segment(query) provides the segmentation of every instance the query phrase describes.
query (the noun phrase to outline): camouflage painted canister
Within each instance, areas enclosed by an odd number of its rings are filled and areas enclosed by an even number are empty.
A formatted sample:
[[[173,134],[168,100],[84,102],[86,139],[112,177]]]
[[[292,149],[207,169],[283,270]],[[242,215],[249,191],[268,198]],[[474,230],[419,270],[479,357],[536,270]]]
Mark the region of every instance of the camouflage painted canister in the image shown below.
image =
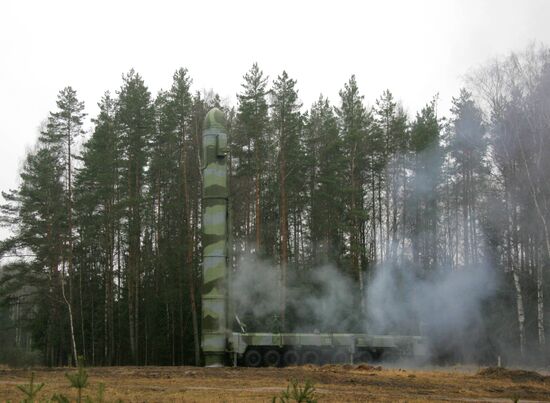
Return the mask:
[[[202,141],[203,163],[203,218],[202,223],[203,239],[203,256],[202,319],[202,348],[205,366],[217,366],[225,364],[227,321],[227,315],[228,307],[227,303],[228,227],[228,202],[227,161],[227,137],[224,114],[218,108],[212,108],[207,114],[205,120]]]

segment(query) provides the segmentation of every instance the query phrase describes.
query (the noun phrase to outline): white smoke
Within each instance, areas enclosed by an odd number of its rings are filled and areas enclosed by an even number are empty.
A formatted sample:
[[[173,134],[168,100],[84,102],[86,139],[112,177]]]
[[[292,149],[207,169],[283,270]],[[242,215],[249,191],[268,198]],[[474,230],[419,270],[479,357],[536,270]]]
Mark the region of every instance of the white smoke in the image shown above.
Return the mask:
[[[357,288],[352,281],[329,264],[298,273],[289,268],[286,292],[287,330],[298,331],[322,331],[341,332],[352,327],[359,328],[355,298]],[[280,320],[280,312],[282,293],[280,285],[280,269],[276,266],[249,256],[241,259],[232,277],[231,286],[232,301],[235,305],[236,312],[243,321],[247,318],[260,321]]]
[[[413,266],[385,264],[376,268],[361,299],[356,282],[332,266],[327,265],[296,273],[290,269],[286,291],[287,331],[314,332],[366,332],[371,334],[420,335],[425,337],[432,352],[451,351],[464,359],[473,358],[476,342],[483,334],[482,308],[484,303],[496,290],[496,275],[489,265],[483,264],[462,269],[436,269],[429,273],[413,269]],[[249,257],[240,260],[231,282],[231,292],[236,314],[249,326],[248,331],[278,331],[281,301],[280,272],[277,266]]]
[[[281,294],[278,268],[262,261],[256,260],[252,255],[240,258],[236,271],[232,273],[231,278],[230,291],[231,301],[235,306],[236,312],[242,319],[248,316],[251,316],[256,319],[262,319],[266,317],[271,316],[278,312],[280,304],[280,296]]]
[[[428,340],[430,349],[435,353],[443,351],[450,352],[464,359],[473,358],[476,354],[472,349],[480,347],[476,344],[483,344],[484,326],[482,314],[483,304],[496,292],[497,282],[495,271],[487,263],[459,269],[439,268],[429,273],[414,269],[414,266],[392,265],[387,264],[377,268],[376,272],[368,287],[366,299],[367,315],[367,332],[379,334],[421,334]]]

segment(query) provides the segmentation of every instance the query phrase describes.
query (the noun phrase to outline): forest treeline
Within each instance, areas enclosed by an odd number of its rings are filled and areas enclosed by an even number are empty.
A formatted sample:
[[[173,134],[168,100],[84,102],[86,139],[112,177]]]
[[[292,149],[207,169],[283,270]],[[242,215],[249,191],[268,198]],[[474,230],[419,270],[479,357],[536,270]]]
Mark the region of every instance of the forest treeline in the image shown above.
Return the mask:
[[[375,267],[388,263],[430,270],[463,270],[490,261],[488,270],[497,271],[503,280],[484,308],[486,324],[495,341],[512,349],[518,356],[549,351],[546,346],[548,284],[550,199],[550,53],[546,47],[532,47],[488,63],[469,74],[464,87],[454,98],[448,116],[441,115],[435,97],[413,116],[408,114],[390,91],[384,91],[372,106],[368,106],[354,76],[345,83],[334,103],[322,96],[307,109],[299,100],[298,83],[284,71],[271,81],[256,63],[244,75],[236,106],[223,104],[217,94],[194,91],[189,71],[183,68],[176,70],[171,87],[153,96],[141,76],[133,70],[123,75],[120,89],[114,94],[105,91],[89,131],[85,106],[71,86],[61,90],[33,149],[25,156],[19,188],[3,192],[2,221],[14,234],[1,242],[2,264],[0,275],[0,351],[39,351],[44,364],[62,366],[81,354],[93,365],[146,364],[199,364],[201,259],[201,137],[204,115],[214,105],[225,111],[230,141],[231,224],[234,256],[255,255],[280,269],[279,286],[287,283],[290,274],[299,272],[304,282],[314,268],[329,263],[351,279],[362,293]],[[279,327],[292,330],[283,302]]]

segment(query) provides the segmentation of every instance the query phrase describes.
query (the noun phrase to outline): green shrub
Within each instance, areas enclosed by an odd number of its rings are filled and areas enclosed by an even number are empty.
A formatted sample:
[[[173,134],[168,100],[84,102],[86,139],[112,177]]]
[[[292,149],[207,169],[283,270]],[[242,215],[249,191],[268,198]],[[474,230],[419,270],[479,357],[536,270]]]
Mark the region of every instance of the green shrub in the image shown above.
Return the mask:
[[[315,387],[310,381],[306,381],[302,388],[297,380],[291,380],[285,391],[281,392],[281,395],[273,397],[272,403],[288,403],[292,402],[303,403],[317,403],[317,400],[315,396]]]
[[[8,348],[0,348],[0,364],[5,364],[11,367],[16,368],[37,366],[43,364],[43,359],[41,351],[27,351],[26,349],[15,347],[10,347]]]

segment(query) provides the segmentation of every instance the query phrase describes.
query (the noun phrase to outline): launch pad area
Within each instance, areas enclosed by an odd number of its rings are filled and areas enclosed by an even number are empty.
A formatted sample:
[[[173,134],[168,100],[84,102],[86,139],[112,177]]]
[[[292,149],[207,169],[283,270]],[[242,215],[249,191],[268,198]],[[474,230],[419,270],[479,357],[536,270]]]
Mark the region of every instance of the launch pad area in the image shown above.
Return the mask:
[[[300,382],[308,380],[314,384],[318,402],[397,401],[419,402],[430,401],[474,401],[497,402],[518,400],[523,401],[550,401],[550,379],[549,374],[499,368],[456,367],[417,369],[360,364],[356,365],[329,365],[319,366],[309,365],[281,368],[264,368],[226,367],[220,368],[186,367],[88,367],[89,385],[84,391],[84,396],[95,397],[100,383],[105,384],[105,401],[144,402],[267,402],[286,388],[292,378]],[[38,369],[0,369],[0,401],[18,401],[23,397],[15,385],[27,383],[33,370],[36,382],[45,382],[39,397],[51,397],[53,393],[62,393],[68,396],[74,396],[75,390],[69,388],[65,374],[69,368]]]

